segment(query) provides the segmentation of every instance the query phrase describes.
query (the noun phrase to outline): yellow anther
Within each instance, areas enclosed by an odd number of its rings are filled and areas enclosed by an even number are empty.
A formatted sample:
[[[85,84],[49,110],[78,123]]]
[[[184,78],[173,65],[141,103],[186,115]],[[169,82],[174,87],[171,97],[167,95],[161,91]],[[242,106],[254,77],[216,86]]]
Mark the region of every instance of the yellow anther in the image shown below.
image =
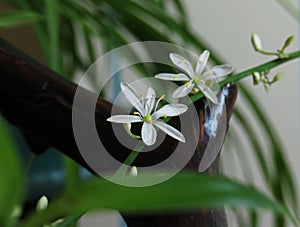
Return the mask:
[[[173,76],[173,79],[175,79],[179,77],[179,74],[177,74]]]
[[[188,60],[183,59],[179,61],[181,62],[179,63],[186,63],[187,61]]]
[[[208,75],[212,75],[213,74],[212,71],[208,71]]]
[[[190,81],[189,83],[188,81],[185,86],[188,87],[191,85]]]
[[[139,97],[142,98],[143,96],[142,92],[141,94],[140,92]]]
[[[165,95],[163,95],[162,94],[161,99],[164,99],[165,97]]]
[[[203,80],[202,80],[199,82],[203,85],[205,85],[205,81]]]
[[[199,60],[199,63],[202,64],[204,62],[201,60]]]
[[[165,118],[167,118],[167,115],[165,114],[162,116]]]
[[[139,113],[137,112],[133,112],[134,115],[139,115]]]

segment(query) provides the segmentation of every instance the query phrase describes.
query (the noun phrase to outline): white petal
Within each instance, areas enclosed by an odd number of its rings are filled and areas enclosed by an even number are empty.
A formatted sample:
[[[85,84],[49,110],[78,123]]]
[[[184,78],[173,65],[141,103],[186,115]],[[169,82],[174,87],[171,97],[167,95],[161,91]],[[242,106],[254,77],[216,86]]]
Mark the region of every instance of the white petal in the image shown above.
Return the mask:
[[[195,70],[197,76],[201,75],[201,74],[207,63],[210,53],[208,50],[206,50],[199,56],[196,67],[196,72]]]
[[[145,104],[145,115],[147,114],[151,114],[152,111],[154,107],[155,103],[155,96],[150,96],[152,97],[147,98]]]
[[[220,65],[214,66],[211,70],[211,71],[216,77],[221,78],[226,76],[232,72],[233,68],[231,65],[226,64],[224,65]]]
[[[180,98],[186,96],[191,92],[195,85],[191,81],[179,87],[174,91],[172,95],[174,99],[175,98]],[[187,85],[188,83],[188,87]]]
[[[182,104],[168,104],[166,105],[165,105],[154,113],[153,112],[152,119],[154,120],[158,119],[158,118],[166,116],[170,117],[177,116],[187,111],[188,107],[186,105]]]
[[[153,122],[154,125],[163,131],[170,136],[182,142],[185,142],[185,138],[182,133],[178,131],[178,130],[167,124],[161,121],[156,120],[156,121]]]
[[[107,119],[107,121],[113,122],[116,123],[129,123],[142,122],[142,120],[140,116],[128,115],[114,115]]]
[[[145,111],[145,115],[151,113],[154,107],[155,103],[155,92],[153,88],[151,87],[149,87],[147,93],[145,103],[145,108],[144,106]]]
[[[153,125],[149,123],[144,122],[142,128],[141,134],[143,142],[147,145],[150,146],[154,144],[156,140],[157,133]]]
[[[130,85],[124,82],[122,82],[120,83],[121,89],[122,91],[128,100],[138,111],[139,112],[143,115],[144,115],[144,108],[142,104],[141,100],[137,94],[136,90]]]
[[[150,97],[155,96],[155,90],[151,87],[149,87],[147,93],[146,98]]]
[[[164,80],[177,81],[188,81],[191,79],[186,75],[181,73],[177,74],[165,73],[162,73],[155,75],[155,79],[156,78]]]
[[[213,102],[214,104],[218,104],[218,100],[216,94],[206,85],[198,84],[198,86],[201,91],[205,96],[207,98]]]
[[[169,56],[174,65],[175,65],[186,72],[190,78],[193,78],[194,76],[194,71],[189,61],[188,61],[183,57],[180,55],[172,53],[171,52]]]

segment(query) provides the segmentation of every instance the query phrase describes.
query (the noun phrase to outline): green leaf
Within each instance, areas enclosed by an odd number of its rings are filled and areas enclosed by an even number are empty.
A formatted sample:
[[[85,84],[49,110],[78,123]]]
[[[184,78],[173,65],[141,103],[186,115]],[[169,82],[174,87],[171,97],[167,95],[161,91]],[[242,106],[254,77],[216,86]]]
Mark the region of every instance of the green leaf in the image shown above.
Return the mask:
[[[41,19],[41,17],[39,14],[29,11],[10,11],[8,12],[4,12],[0,13],[0,27],[10,27],[24,24],[36,21]]]
[[[74,224],[86,213],[79,213],[81,214],[73,215],[69,216],[63,219],[63,221],[57,224],[56,227],[69,227],[74,225],[72,224]]]
[[[14,209],[20,202],[21,195],[22,189],[22,181],[23,177],[21,173],[21,169],[19,160],[17,156],[16,147],[7,130],[4,124],[2,119],[0,119],[0,150],[1,154],[0,163],[0,226],[8,226],[11,221],[11,216]]]
[[[141,212],[155,212],[170,211],[191,210],[203,208],[221,207],[226,204],[233,207],[242,206],[250,208],[259,208],[268,209],[283,216],[292,217],[287,209],[252,187],[247,186],[237,183],[225,178],[196,174],[181,173],[167,181],[157,185],[142,188],[121,186],[104,180],[94,179],[73,190],[68,196],[52,201],[47,210],[41,212],[27,219],[23,226],[40,226],[45,221],[53,220],[63,214],[66,215],[98,209],[115,209],[121,212],[130,212],[134,213]],[[128,183],[136,183],[137,180],[146,182],[160,176],[148,175],[139,175],[135,177],[124,177],[123,179]]]
[[[46,0],[45,3],[46,16],[49,39],[49,44],[50,46],[48,55],[49,59],[48,58],[50,68],[56,72],[60,72],[60,62],[62,62],[61,55],[59,55],[59,44],[58,27],[59,29],[58,22],[58,6],[59,2],[56,0]]]

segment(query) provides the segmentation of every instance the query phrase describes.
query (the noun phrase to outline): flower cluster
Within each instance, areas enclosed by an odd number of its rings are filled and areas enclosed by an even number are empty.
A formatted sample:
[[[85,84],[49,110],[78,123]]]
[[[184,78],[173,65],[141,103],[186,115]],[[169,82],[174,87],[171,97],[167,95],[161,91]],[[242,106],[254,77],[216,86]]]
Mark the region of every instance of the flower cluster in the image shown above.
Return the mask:
[[[161,73],[156,75],[155,78],[166,80],[175,81],[188,81],[186,83],[175,90],[173,94],[173,98],[178,98],[186,96],[193,91],[196,92],[200,91],[211,101],[217,105],[218,101],[216,95],[212,89],[210,88],[214,83],[216,79],[220,79],[226,76],[232,72],[232,66],[228,65],[221,65],[215,66],[210,69],[206,66],[210,53],[209,51],[205,50],[199,57],[194,71],[193,67],[192,69],[191,63],[181,56],[177,54],[171,53],[170,58],[174,65],[183,70],[186,74],[181,73],[177,74],[167,73]]]
[[[157,101],[155,92],[152,87],[149,87],[146,95],[144,98],[138,95],[135,89],[130,85],[124,82],[120,84],[123,93],[136,110],[132,115],[118,115],[112,116],[106,120],[108,121],[118,123],[129,124],[138,122],[142,122],[141,138],[144,143],[149,146],[155,144],[157,133],[156,128],[161,130],[170,136],[182,142],[185,142],[185,138],[182,133],[173,127],[165,123],[161,118],[173,117],[182,114],[187,111],[188,107],[183,104],[167,104],[158,109],[159,103],[165,96],[161,96]],[[155,78],[173,81],[186,81],[186,83],[179,87],[174,91],[172,96],[175,98],[180,98],[189,95],[192,91],[193,93],[202,92],[206,98],[215,104],[218,104],[218,100],[213,88],[212,88],[216,81],[226,76],[231,73],[232,69],[231,65],[220,65],[209,68],[207,67],[207,63],[210,53],[206,49],[198,58],[196,66],[194,70],[190,62],[178,54],[170,53],[170,58],[174,65],[175,65],[185,72],[177,74],[171,73],[160,73],[154,76]],[[139,136],[135,136],[130,131],[129,134],[134,136],[134,138],[140,138]]]

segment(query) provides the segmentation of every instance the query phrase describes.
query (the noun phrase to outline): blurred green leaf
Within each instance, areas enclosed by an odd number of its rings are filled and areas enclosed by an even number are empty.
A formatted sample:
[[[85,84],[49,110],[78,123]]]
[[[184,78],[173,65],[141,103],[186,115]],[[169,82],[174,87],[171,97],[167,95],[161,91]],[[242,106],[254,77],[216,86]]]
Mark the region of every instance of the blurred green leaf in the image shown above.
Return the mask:
[[[23,177],[21,173],[21,168],[19,160],[17,156],[17,152],[15,144],[5,126],[1,117],[0,122],[0,151],[1,155],[0,162],[0,226],[4,227],[9,225],[11,221],[11,216],[14,209],[20,203],[21,193],[23,190],[22,185]]]
[[[205,208],[220,207],[226,204],[233,207],[240,206],[244,206],[250,208],[260,208],[272,210],[283,216],[291,217],[289,211],[281,205],[263,194],[252,187],[246,186],[221,177],[214,177],[205,175],[186,173],[182,173],[161,184],[142,188],[122,186],[103,180],[96,179],[86,183],[73,190],[68,196],[52,201],[47,210],[41,212],[27,219],[24,225],[25,227],[40,226],[44,221],[48,221],[57,217],[63,214],[68,215],[68,214],[84,212],[88,210],[103,209],[116,209],[122,212],[147,212],[174,211]],[[124,182],[133,183],[138,180],[147,182],[151,179],[153,179],[153,175],[139,175],[136,177],[124,177]]]
[[[70,227],[74,225],[72,224],[74,224],[86,213],[79,213],[81,214],[73,215],[69,216],[63,219],[63,221],[57,224],[56,227]]]
[[[49,51],[48,56],[48,61],[49,67],[53,70],[57,72],[61,72],[59,63],[61,62],[61,55],[59,55],[59,42],[58,31],[59,27],[58,22],[58,8],[59,2],[56,0],[46,0],[45,3],[45,7],[47,24],[49,39],[49,47],[51,47],[47,50]]]
[[[8,12],[4,12],[0,13],[0,27],[10,27],[24,24],[36,21],[41,19],[42,18],[39,14],[29,11],[6,11]]]

